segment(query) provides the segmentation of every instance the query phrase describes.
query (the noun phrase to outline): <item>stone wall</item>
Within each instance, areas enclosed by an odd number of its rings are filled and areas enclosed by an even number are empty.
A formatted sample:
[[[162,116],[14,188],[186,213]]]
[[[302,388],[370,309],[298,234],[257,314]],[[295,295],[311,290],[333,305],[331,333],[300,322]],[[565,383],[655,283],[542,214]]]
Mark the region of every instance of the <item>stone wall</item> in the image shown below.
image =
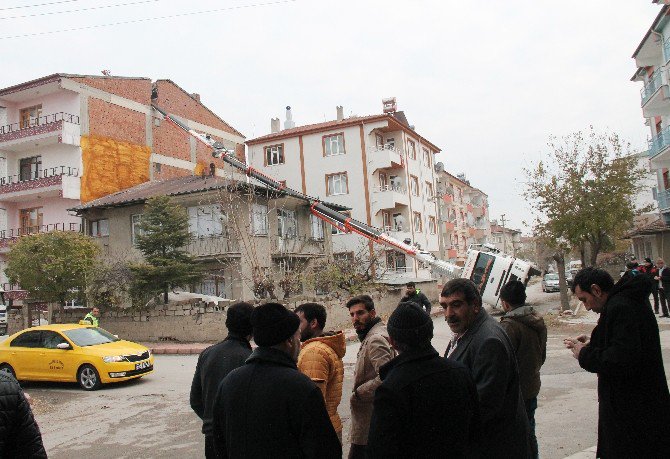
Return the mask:
[[[219,341],[228,334],[225,324],[227,307],[235,301],[230,300],[213,303],[206,303],[196,299],[171,303],[167,305],[159,305],[152,309],[141,311],[127,309],[103,312],[100,321],[100,326],[124,339],[143,342],[152,341],[211,342]],[[328,315],[326,329],[331,330],[351,328],[350,318],[345,305],[348,297],[328,300],[318,297],[300,296],[287,301],[279,300],[289,308],[294,308],[303,302],[318,302],[326,307]],[[380,295],[373,295],[378,315],[386,320],[399,302],[405,289],[397,288]],[[24,315],[21,310],[12,310],[9,315],[9,335],[24,328]],[[438,285],[433,282],[416,285],[433,303],[433,308],[437,307]],[[62,323],[76,323],[86,315],[88,309],[65,310]],[[54,321],[59,322],[59,313],[54,310]]]

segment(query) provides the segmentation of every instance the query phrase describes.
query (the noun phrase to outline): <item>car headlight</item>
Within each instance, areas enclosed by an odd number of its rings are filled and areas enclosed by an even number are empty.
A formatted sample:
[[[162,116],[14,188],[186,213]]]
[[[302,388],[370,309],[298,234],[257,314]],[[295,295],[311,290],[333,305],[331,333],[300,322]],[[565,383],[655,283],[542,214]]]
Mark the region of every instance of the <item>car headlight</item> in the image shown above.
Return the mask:
[[[102,358],[105,363],[107,363],[120,362],[125,360],[126,359],[122,356],[106,356]]]

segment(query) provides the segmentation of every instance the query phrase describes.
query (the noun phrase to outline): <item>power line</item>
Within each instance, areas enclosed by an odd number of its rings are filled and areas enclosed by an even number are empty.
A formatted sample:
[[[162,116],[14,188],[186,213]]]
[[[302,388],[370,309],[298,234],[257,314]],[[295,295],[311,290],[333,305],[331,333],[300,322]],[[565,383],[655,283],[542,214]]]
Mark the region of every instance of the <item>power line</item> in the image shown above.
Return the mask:
[[[37,4],[20,6],[1,8],[0,7],[0,11],[19,9],[35,7],[53,5],[57,4],[70,3],[80,1],[78,0],[60,0],[62,1],[57,1],[53,2]]]
[[[160,0],[143,0],[139,1],[126,3],[107,5],[68,10],[51,12],[36,13],[32,14],[16,16],[6,17],[0,17],[0,20],[15,19],[34,17],[52,15],[87,11],[94,10],[117,7],[136,5],[155,2],[162,1]]]
[[[182,17],[198,15],[202,14],[215,13],[248,8],[277,5],[295,2],[299,0],[280,0],[263,3],[259,3],[207,10],[154,17],[103,24],[72,28],[23,34],[17,35],[0,37],[0,40],[22,38],[54,34],[68,32],[86,30],[122,25],[138,23]]]

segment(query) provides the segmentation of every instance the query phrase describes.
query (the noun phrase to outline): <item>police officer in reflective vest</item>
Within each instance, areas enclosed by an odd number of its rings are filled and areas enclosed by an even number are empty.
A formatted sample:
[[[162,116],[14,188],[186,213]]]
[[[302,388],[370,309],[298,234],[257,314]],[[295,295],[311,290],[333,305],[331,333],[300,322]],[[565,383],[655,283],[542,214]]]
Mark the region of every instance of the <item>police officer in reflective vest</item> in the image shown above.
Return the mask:
[[[86,322],[93,326],[98,327],[99,325],[99,320],[100,312],[98,308],[94,307],[91,312],[90,312],[84,317],[83,322]]]

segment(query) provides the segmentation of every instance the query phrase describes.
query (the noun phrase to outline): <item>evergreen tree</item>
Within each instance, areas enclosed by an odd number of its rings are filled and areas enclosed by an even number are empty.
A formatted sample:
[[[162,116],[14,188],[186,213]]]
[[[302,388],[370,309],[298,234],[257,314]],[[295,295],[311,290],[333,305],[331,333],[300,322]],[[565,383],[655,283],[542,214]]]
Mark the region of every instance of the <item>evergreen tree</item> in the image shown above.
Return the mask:
[[[139,233],[136,237],[136,246],[144,254],[145,262],[131,265],[131,270],[134,275],[132,291],[157,294],[162,292],[164,304],[168,302],[168,293],[170,289],[179,287],[184,288],[202,278],[202,273],[196,261],[186,252],[185,248],[191,237],[188,230],[188,218],[184,208],[173,203],[168,196],[158,196],[149,199],[146,204],[144,213],[141,220]]]

